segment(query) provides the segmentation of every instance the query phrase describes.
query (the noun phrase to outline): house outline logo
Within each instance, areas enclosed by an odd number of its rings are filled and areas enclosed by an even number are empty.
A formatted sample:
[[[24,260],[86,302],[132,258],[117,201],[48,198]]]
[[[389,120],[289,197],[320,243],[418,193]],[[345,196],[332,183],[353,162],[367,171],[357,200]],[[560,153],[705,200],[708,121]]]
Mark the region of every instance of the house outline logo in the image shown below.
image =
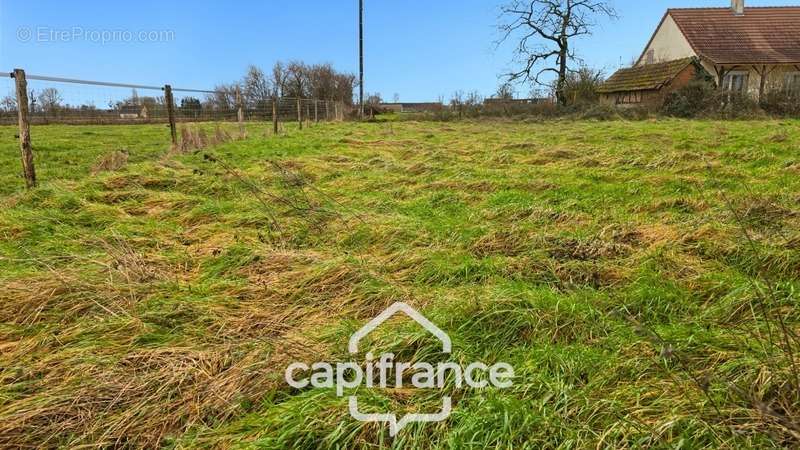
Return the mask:
[[[401,312],[413,320],[438,339],[442,345],[442,353],[451,354],[452,344],[450,337],[442,330],[405,302],[396,302],[366,324],[351,336],[348,343],[348,350],[350,354],[357,354],[359,342],[385,322],[397,314]],[[375,413],[365,414],[360,412],[358,408],[358,398],[352,394],[348,399],[348,409],[351,416],[355,419],[362,422],[370,422],[389,423],[389,436],[394,436],[403,428],[410,423],[427,422],[437,422],[442,421],[449,417],[452,407],[452,401],[450,396],[442,396],[442,407],[439,412],[432,414],[413,413],[404,415],[399,421],[396,413]]]
[[[451,340],[447,334],[409,305],[403,302],[396,302],[390,306],[366,324],[360,329],[351,335],[348,345],[348,350],[350,354],[357,354],[359,341],[365,337],[399,312],[402,312],[440,340],[442,344],[442,349],[443,353],[451,353],[452,345]]]

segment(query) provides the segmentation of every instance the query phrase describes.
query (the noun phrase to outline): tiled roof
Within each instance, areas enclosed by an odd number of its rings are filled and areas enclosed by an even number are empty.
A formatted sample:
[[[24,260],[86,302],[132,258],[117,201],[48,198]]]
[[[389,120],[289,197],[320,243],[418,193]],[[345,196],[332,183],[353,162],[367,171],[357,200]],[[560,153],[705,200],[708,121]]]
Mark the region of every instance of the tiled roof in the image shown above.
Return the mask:
[[[125,114],[138,114],[142,112],[143,108],[143,106],[135,105],[122,105],[120,108],[120,113]]]
[[[659,89],[672,80],[689,65],[692,64],[694,58],[685,58],[683,59],[661,63],[643,65],[617,70],[597,91],[601,93],[608,93],[630,91],[655,90]]]
[[[800,7],[747,7],[743,15],[735,15],[730,8],[710,8],[670,9],[666,12],[672,17],[698,55],[718,64],[800,64]]]

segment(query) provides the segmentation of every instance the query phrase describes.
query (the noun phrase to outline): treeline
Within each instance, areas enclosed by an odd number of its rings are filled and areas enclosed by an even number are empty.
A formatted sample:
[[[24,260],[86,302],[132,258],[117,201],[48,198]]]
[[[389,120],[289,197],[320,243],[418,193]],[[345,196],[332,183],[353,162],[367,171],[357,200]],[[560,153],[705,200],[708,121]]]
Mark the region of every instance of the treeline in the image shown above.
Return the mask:
[[[605,80],[603,71],[584,66],[567,74],[561,86],[561,105],[556,100],[556,84],[532,90],[527,98],[518,98],[512,83],[502,83],[494,95],[483,99],[478,92],[457,91],[447,100],[440,98],[439,103],[443,106],[427,115],[436,120],[447,120],[470,117],[515,116],[552,117],[566,117],[582,119],[642,119],[663,116],[689,118],[710,118],[723,119],[773,117],[800,117],[800,89],[785,85],[770,86],[761,97],[745,92],[733,92],[720,88],[706,71],[699,71],[696,78],[684,86],[642,103],[617,105],[609,99],[604,99],[599,91]],[[410,119],[421,119],[412,115],[405,115]]]
[[[309,64],[299,61],[292,61],[287,63],[276,62],[269,73],[254,65],[249,66],[246,73],[241,80],[216,86],[203,98],[188,96],[177,101],[176,109],[185,115],[196,116],[203,111],[231,111],[237,109],[237,90],[240,94],[245,108],[252,110],[270,110],[273,98],[294,98],[337,101],[349,106],[353,104],[353,94],[357,85],[356,76],[350,73],[336,71],[331,64]],[[31,114],[57,116],[73,113],[109,113],[118,111],[127,106],[135,106],[144,107],[151,112],[163,110],[165,103],[163,96],[140,96],[134,88],[129,96],[109,100],[105,108],[95,106],[94,101],[89,99],[83,104],[73,105],[65,103],[61,93],[56,87],[48,87],[40,90],[32,90],[29,94],[29,110]],[[0,99],[0,114],[8,114],[15,113],[17,108],[15,94],[9,94]]]
[[[285,97],[294,98],[338,101],[348,105],[353,105],[354,90],[357,85],[356,76],[350,73],[336,71],[331,64],[317,64],[311,65],[298,61],[293,61],[288,63],[276,62],[269,73],[265,73],[261,68],[251,65],[241,81],[214,86],[214,94],[209,94],[203,103],[208,107],[219,110],[228,110],[236,107],[236,96],[238,88],[246,108],[259,110],[271,108],[272,99]]]

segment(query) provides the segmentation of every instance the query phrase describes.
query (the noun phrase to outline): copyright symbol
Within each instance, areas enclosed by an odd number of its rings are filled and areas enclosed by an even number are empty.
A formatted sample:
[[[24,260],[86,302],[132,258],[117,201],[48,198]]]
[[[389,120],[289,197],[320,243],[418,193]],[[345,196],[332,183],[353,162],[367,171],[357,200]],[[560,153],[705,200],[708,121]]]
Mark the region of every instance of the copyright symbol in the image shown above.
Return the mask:
[[[24,42],[28,42],[30,41],[32,37],[32,33],[30,29],[26,27],[22,27],[17,29],[17,37],[19,41]]]

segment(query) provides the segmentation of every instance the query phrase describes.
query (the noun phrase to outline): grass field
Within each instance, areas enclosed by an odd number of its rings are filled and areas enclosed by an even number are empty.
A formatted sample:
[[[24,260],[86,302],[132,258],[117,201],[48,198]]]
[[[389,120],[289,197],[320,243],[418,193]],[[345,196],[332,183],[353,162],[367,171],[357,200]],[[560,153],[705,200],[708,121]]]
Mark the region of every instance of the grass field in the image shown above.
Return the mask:
[[[396,122],[324,124],[276,137],[263,134],[269,125],[249,124],[248,138],[192,152],[169,152],[164,126],[39,126],[32,135],[41,186],[24,192],[14,128],[0,127],[0,200],[0,447],[297,448],[795,448],[800,440],[797,364],[800,280],[800,121],[727,122],[662,120],[635,122]],[[513,388],[498,390],[445,389],[454,398],[453,415],[443,423],[410,425],[392,439],[386,426],[354,421],[332,389],[291,390],[282,377],[288,362],[347,359],[347,336],[396,300],[410,303],[451,336],[455,361],[509,362],[516,372]],[[437,345],[416,327],[400,323],[376,339],[409,361],[439,358]],[[362,394],[366,409],[436,410],[438,392],[375,391]],[[92,170],[104,155],[125,148],[129,163],[113,170]]]

